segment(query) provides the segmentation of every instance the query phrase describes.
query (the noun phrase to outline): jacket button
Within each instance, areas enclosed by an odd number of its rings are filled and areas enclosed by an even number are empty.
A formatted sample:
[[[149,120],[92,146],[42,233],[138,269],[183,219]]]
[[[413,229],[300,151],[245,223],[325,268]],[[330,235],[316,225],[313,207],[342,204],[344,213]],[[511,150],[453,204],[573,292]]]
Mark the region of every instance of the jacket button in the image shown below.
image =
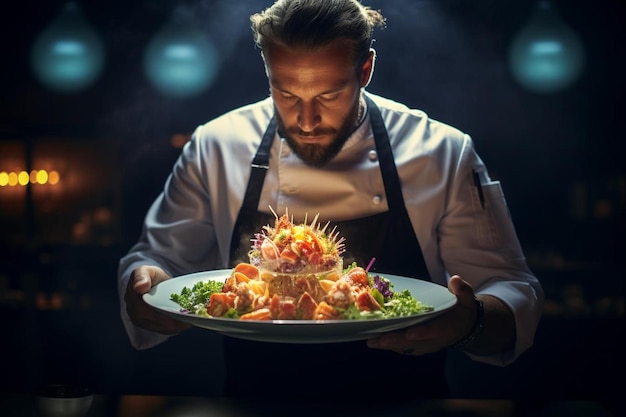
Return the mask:
[[[377,195],[372,198],[372,203],[375,205],[379,205],[382,201],[382,197],[378,195]]]

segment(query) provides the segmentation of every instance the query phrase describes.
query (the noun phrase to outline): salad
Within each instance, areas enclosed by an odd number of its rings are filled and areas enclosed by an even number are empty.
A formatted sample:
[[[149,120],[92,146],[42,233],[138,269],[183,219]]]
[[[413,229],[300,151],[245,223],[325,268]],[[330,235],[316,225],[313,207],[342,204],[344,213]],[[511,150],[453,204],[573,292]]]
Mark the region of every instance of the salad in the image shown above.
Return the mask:
[[[231,275],[223,282],[209,280],[197,283],[190,287],[184,287],[181,292],[171,294],[171,299],[180,305],[180,312],[206,317],[218,317],[245,320],[348,320],[381,319],[410,316],[432,311],[434,308],[419,301],[413,297],[409,290],[395,291],[392,283],[381,275],[371,274],[355,264],[350,265],[339,274],[326,275],[316,279],[323,291],[323,296],[317,301],[306,290],[298,297],[269,293],[267,281],[262,278],[262,273],[254,264],[242,263],[234,268]],[[311,284],[307,279],[301,282],[305,287]]]

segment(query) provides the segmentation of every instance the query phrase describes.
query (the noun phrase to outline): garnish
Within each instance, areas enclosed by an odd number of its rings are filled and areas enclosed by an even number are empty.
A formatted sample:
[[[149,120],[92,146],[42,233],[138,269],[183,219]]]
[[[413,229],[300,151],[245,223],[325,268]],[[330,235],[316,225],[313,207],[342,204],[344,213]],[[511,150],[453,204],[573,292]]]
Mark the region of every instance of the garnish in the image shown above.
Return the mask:
[[[171,294],[171,299],[181,306],[181,312],[186,312],[201,315],[206,315],[206,307],[210,299],[212,294],[219,293],[223,290],[224,283],[210,280],[205,282],[196,282],[191,288],[187,287],[183,287],[180,293],[175,293]]]
[[[341,255],[345,251],[344,238],[339,236],[336,227],[327,232],[330,222],[323,226],[318,223],[318,214],[309,225],[305,217],[304,223],[295,225],[287,213],[279,217],[274,211],[276,219],[274,226],[266,225],[261,232],[254,235],[249,255],[250,263],[265,270],[277,272],[291,273],[304,272],[316,272],[334,269],[339,264]]]
[[[391,290],[391,286],[389,281],[380,277],[379,275],[374,275],[372,279],[372,287],[379,291],[385,298],[390,298],[393,296],[393,292]]]

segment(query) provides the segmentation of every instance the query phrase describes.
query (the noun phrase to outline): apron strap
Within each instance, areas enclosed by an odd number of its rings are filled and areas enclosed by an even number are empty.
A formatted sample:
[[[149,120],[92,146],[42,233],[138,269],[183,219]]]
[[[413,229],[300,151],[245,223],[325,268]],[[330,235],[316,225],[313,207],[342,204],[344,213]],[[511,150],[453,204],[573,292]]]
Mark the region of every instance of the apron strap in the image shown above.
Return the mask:
[[[378,154],[380,167],[391,218],[387,229],[386,246],[399,236],[406,236],[410,241],[393,249],[391,253],[387,253],[387,268],[393,268],[398,274],[415,277],[425,280],[430,280],[424,257],[404,202],[401,183],[387,131],[379,108],[370,97],[364,95],[370,114],[370,120]],[[388,263],[393,262],[393,266]]]
[[[364,95],[370,114],[370,119],[379,159],[383,182],[388,201],[389,209],[392,213],[400,213],[398,210],[406,211],[400,185],[401,184],[395,163],[395,161],[385,125],[378,107],[369,96]]]
[[[275,136],[277,125],[276,118],[274,115],[270,121],[251,164],[251,171],[243,202],[237,218],[231,239],[230,252],[230,262],[238,258],[235,254],[240,249],[240,239],[244,230],[248,230],[252,227],[248,223],[253,219],[257,211],[265,176],[269,168],[269,157],[272,143]]]

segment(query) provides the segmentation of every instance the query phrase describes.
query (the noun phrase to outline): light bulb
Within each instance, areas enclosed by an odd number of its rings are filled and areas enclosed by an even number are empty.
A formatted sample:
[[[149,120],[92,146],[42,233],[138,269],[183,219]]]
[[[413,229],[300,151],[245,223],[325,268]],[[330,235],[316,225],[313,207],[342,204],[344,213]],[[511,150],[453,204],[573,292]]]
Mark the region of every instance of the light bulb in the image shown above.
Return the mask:
[[[177,98],[185,98],[199,95],[210,85],[216,76],[218,65],[218,54],[215,47],[206,35],[199,30],[179,24],[172,19],[157,33],[147,46],[144,56],[144,70],[151,83],[164,95]]]
[[[93,27],[88,23],[79,7],[75,3],[69,2],[63,8],[58,16],[43,30],[34,43],[31,55],[31,65],[35,75],[44,85],[58,92],[68,93],[80,91],[91,85],[100,75],[104,66],[105,54],[103,43]]]
[[[541,1],[528,22],[520,31],[514,39],[509,50],[509,64],[513,75],[517,82],[529,90],[538,93],[553,93],[569,87],[580,75],[584,66],[585,53],[584,48],[578,36],[563,20],[549,2]]]

